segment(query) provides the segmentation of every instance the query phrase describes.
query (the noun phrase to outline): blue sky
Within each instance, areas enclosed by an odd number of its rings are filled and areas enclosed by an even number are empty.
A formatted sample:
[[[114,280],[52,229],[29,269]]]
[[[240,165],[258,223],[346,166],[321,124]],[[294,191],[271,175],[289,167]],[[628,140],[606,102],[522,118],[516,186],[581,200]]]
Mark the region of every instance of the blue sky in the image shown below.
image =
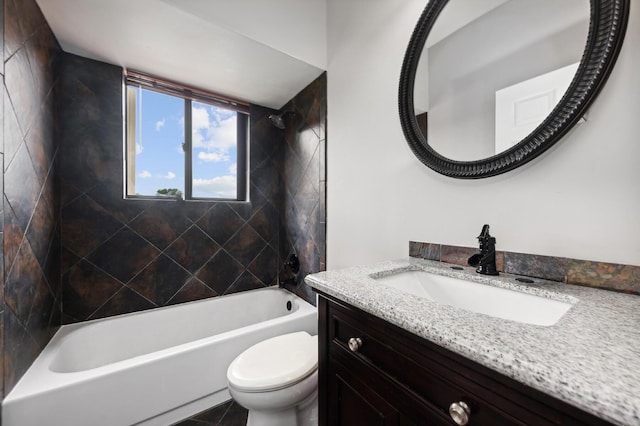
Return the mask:
[[[184,154],[181,147],[184,140],[184,100],[144,89],[138,89],[137,98],[136,131],[136,159],[135,166],[136,182],[135,192],[140,195],[155,195],[158,189],[167,188],[177,188],[184,192]],[[193,101],[192,105],[193,185],[193,197],[236,198],[236,170],[237,158],[236,135],[236,112]]]

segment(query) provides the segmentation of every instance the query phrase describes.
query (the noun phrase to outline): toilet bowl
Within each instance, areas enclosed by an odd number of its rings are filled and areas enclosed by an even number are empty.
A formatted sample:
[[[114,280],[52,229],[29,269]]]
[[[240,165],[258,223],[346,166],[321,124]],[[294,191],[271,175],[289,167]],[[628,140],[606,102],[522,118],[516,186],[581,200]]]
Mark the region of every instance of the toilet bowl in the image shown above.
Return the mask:
[[[236,357],[227,370],[227,378],[229,391],[234,400],[249,411],[247,426],[310,426],[317,425],[317,384],[318,380],[317,367],[317,337],[303,331],[283,335],[268,339],[251,347]]]

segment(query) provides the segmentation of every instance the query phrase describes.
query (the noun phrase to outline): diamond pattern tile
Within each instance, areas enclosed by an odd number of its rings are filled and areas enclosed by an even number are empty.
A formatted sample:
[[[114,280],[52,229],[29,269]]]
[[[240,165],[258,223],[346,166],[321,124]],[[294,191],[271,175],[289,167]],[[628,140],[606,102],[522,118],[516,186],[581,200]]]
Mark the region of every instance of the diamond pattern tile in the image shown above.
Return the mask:
[[[132,278],[161,253],[151,244],[136,234],[128,228],[123,228],[88,256],[89,261],[103,270],[123,283],[127,282]]]
[[[191,222],[196,223],[204,214],[218,203],[210,203],[206,202],[190,203],[185,202],[180,204],[180,207],[185,213]]]
[[[325,264],[324,223],[326,223],[325,195],[326,176],[324,168],[326,163],[323,157],[326,153],[325,145],[326,121],[326,75],[323,75],[298,94],[292,101],[282,108],[295,108],[299,119],[296,124],[296,131],[286,132],[283,153],[282,177],[283,197],[280,209],[281,223],[278,252],[280,260],[290,253],[296,253],[301,260],[301,270],[297,277],[298,285],[292,291],[313,303],[314,298],[310,288],[304,284],[302,278],[307,274],[324,269]],[[258,223],[252,223],[259,230]]]
[[[228,203],[218,203],[197,221],[198,226],[203,230],[220,245],[224,245],[236,232],[240,226],[244,223],[244,220],[230,207]]]
[[[121,186],[115,186],[111,184],[100,184],[91,188],[86,194],[93,200],[101,206],[103,210],[107,212],[120,222],[125,224],[129,222],[154,204],[147,200],[127,200],[123,199]],[[71,194],[80,191],[74,186],[70,185]]]
[[[3,205],[0,209],[5,224],[0,229],[4,269],[0,291],[2,295],[0,346],[3,356],[2,380],[5,387],[0,386],[0,399],[9,392],[49,340],[62,321],[60,285],[60,215],[56,198],[60,198],[56,186],[58,142],[55,132],[55,107],[52,96],[54,85],[53,76],[54,68],[52,59],[61,51],[48,28],[35,0],[4,0],[0,6],[2,22],[0,26],[3,56],[3,84],[1,98],[3,113],[0,121],[0,157],[3,161]]]
[[[259,166],[254,170],[253,170],[250,178],[260,190],[266,198],[275,201],[279,199],[281,190],[279,169],[280,167],[280,163],[274,159],[270,159]]]
[[[118,292],[89,317],[89,319],[94,319],[107,317],[132,312],[145,310],[153,308],[157,306],[151,302],[127,287],[122,287]]]
[[[264,286],[261,281],[252,274],[247,271],[230,286],[224,294],[229,294],[263,288]]]
[[[9,204],[13,210],[22,229],[26,230],[28,224],[32,213],[36,205],[41,188],[38,184],[38,178],[32,164],[32,160],[26,147],[23,143],[19,148],[13,160],[6,170],[4,178],[5,186],[5,195]]]
[[[26,331],[24,326],[13,313],[10,309],[5,309],[3,314],[4,326],[4,387],[5,393],[9,392],[26,371],[39,353],[39,346],[31,336]]]
[[[27,324],[27,333],[32,336],[36,342],[44,347],[44,342],[48,342],[55,331],[55,327],[50,327],[50,319],[53,313],[54,309],[60,310],[60,306],[56,306],[56,300],[46,283],[43,276],[37,283],[34,290],[34,295],[32,307]]]
[[[82,260],[63,275],[63,296],[65,315],[68,315],[79,320],[86,320],[95,311],[114,295],[118,291],[122,288],[122,284],[117,280],[93,265],[86,261]]]
[[[3,249],[4,255],[4,265],[7,272],[11,269],[24,235],[15,215],[5,199],[4,220],[3,229],[4,239],[3,243],[4,247]]]
[[[6,304],[23,324],[27,323],[34,298],[36,282],[38,283],[43,279],[41,269],[33,252],[28,241],[23,240],[18,250],[14,265],[7,273],[4,292]]]
[[[274,206],[270,203],[265,203],[265,205],[253,215],[249,221],[249,223],[254,230],[262,237],[264,241],[269,242],[273,241],[276,238],[278,229],[278,212]]]
[[[265,245],[265,241],[260,236],[248,223],[242,226],[233,239],[228,241],[224,246],[225,250],[238,261],[244,265],[247,265],[252,262]]]
[[[223,250],[220,250],[211,260],[204,265],[197,275],[198,279],[214,290],[219,294],[223,294],[234,281],[241,275],[244,270],[244,266]]]
[[[116,232],[122,228],[123,224],[117,220],[100,206],[100,205],[85,195],[83,195],[72,202],[63,209],[62,214],[62,225],[63,245],[69,250],[79,256],[83,257],[89,254],[112,236]]]
[[[27,53],[24,48],[21,48],[5,62],[5,85],[21,129],[26,136],[30,126],[34,119],[40,105],[37,90],[35,90],[31,69]],[[7,17],[5,17],[5,22],[7,21]]]
[[[278,264],[277,260],[278,260],[277,252],[269,246],[267,246],[262,251],[249,266],[249,270],[254,276],[260,280],[263,285],[268,286],[278,284],[277,276]]]
[[[129,225],[133,230],[162,250],[174,241],[192,224],[182,210],[174,203],[160,203],[154,205],[135,218]]]
[[[166,249],[165,253],[193,274],[218,251],[220,247],[217,243],[205,234],[201,229],[193,224],[186,232],[177,239]]]
[[[170,305],[198,300],[217,296],[219,294],[194,277],[193,277],[169,300],[168,304]]]
[[[24,133],[20,127],[8,94],[5,87],[3,87],[4,100],[3,101],[4,147],[4,152],[5,156],[4,161],[4,168],[5,170],[11,163],[19,147],[24,142]]]
[[[127,286],[154,303],[158,306],[164,306],[185,283],[190,276],[189,272],[165,255],[161,255],[129,282]]]
[[[41,197],[35,208],[26,236],[29,241],[40,266],[44,267],[47,256],[49,252],[49,248],[55,235],[56,229],[55,219],[52,215],[53,210],[44,199]]]

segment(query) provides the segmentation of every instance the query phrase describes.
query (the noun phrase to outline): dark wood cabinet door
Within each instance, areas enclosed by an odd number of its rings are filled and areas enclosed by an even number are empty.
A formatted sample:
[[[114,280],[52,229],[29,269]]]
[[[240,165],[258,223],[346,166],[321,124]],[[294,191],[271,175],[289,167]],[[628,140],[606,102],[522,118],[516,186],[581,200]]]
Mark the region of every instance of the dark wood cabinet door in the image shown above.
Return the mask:
[[[333,361],[330,369],[329,388],[332,396],[330,406],[329,424],[339,426],[398,426],[398,411],[382,397],[375,392],[362,381],[352,376],[347,369],[337,362]]]

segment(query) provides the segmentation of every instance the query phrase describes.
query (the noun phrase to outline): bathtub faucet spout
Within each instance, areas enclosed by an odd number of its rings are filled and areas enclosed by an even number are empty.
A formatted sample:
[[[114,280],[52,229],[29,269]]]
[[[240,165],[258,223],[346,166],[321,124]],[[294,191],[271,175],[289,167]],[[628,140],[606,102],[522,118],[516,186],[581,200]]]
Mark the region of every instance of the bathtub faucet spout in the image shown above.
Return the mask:
[[[294,278],[290,278],[288,279],[282,280],[279,282],[279,286],[280,288],[284,288],[287,285],[295,286],[298,284],[296,279]]]

